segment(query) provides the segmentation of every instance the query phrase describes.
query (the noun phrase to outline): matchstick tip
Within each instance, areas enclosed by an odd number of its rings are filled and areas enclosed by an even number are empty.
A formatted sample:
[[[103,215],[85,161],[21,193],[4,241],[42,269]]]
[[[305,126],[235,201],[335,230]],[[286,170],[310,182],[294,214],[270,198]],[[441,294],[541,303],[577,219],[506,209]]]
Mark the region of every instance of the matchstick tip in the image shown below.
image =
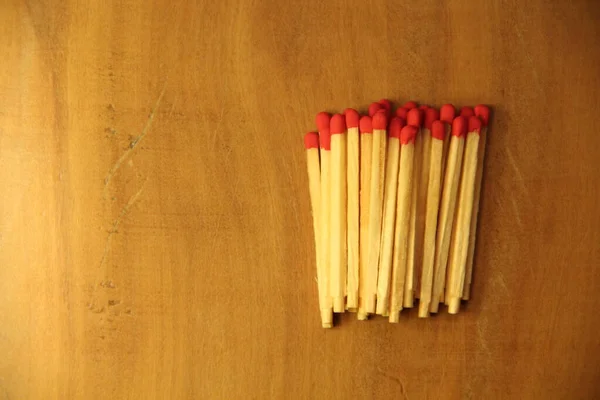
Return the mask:
[[[476,116],[480,118],[481,119],[484,126],[487,126],[489,122],[490,113],[490,109],[485,105],[480,104],[480,105],[475,106],[474,111]]]
[[[418,130],[418,128],[414,126],[410,125],[405,125],[401,130],[400,138],[401,144],[405,145],[411,143],[413,143],[417,134]]]
[[[418,108],[424,112],[431,107],[427,106],[429,105],[422,104],[424,105],[420,105]]]
[[[305,147],[306,149],[319,148],[319,137],[317,133],[315,132],[309,132],[305,134],[304,141]]]
[[[387,113],[383,112],[377,112],[373,115],[372,120],[372,125],[374,130],[386,130],[387,124]]]
[[[409,109],[408,109],[404,107],[401,107],[396,110],[396,116],[401,118],[405,120],[407,119]]]
[[[455,109],[453,105],[451,104],[445,104],[441,107],[440,112],[440,120],[449,124],[453,124],[452,123],[455,117]]]
[[[452,127],[452,135],[458,137],[463,137],[466,135],[468,126],[468,122],[466,118],[462,116],[458,116],[453,120]]]
[[[460,113],[459,115],[469,119],[470,117],[475,115],[475,113],[472,107],[466,106],[461,108]]]
[[[341,134],[346,133],[346,120],[343,114],[334,114],[331,119],[330,122],[330,129],[331,135],[337,134]]]
[[[407,101],[403,106],[403,108],[411,109],[419,107],[418,106],[418,104],[414,101]]]
[[[375,113],[379,110],[384,108],[380,103],[376,102],[369,104],[368,112],[369,116],[373,117]]]
[[[425,112],[425,121],[424,123],[425,127],[431,130],[433,122],[440,119],[439,111],[437,109],[433,108],[428,108]]]
[[[356,128],[359,126],[359,122],[360,116],[356,110],[351,108],[347,108],[344,112],[346,121],[345,120],[347,128]]]
[[[422,113],[423,111],[417,108],[413,108],[408,111],[407,119],[406,120],[408,125],[412,125],[418,128],[420,128],[422,123]]]
[[[333,317],[331,308],[324,308],[322,309],[321,310],[321,315],[322,327],[325,328],[332,328],[333,326]]]
[[[401,131],[405,124],[404,120],[398,117],[395,117],[391,119],[389,126],[389,136],[395,138],[400,139],[401,135]]]
[[[483,124],[481,119],[476,116],[472,116],[469,118],[468,125],[468,131],[471,132],[475,132],[479,134],[480,134],[481,130]]]
[[[432,137],[440,140],[444,140],[445,138],[445,133],[446,131],[445,126],[443,122],[439,120],[434,120],[431,126],[431,133]]]
[[[371,134],[373,131],[372,122],[372,118],[369,116],[364,116],[360,118],[359,125],[359,129],[361,134]]]
[[[325,112],[319,112],[316,116],[316,125],[319,132],[323,132],[325,130],[329,130],[330,120],[331,117],[329,113]]]
[[[448,307],[448,313],[451,314],[458,314],[460,307],[460,298],[454,297],[452,297],[449,302]]]

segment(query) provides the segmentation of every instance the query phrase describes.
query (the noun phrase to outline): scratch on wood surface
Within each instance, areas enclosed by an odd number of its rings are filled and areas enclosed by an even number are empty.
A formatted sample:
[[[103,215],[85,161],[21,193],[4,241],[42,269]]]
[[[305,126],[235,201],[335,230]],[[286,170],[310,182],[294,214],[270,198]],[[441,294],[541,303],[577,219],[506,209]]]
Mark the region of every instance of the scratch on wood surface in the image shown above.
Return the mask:
[[[506,155],[510,165],[514,172],[517,179],[516,180],[520,187],[524,194],[528,192],[526,183],[521,170],[518,165],[518,164],[515,159],[510,148],[511,147],[506,147]]]
[[[503,273],[499,271],[496,275],[497,279],[496,280],[499,285],[500,286],[501,286],[503,290],[507,293],[509,292],[509,290],[504,277]]]
[[[510,196],[511,202],[513,206],[514,210],[515,217],[517,222],[518,226],[522,228],[523,227],[523,223],[520,214],[520,209],[518,204],[517,203],[516,199],[512,196]]]
[[[521,171],[514,157],[510,148],[511,147],[506,147],[506,154],[511,167],[514,171],[518,179],[519,183],[523,185],[524,187],[524,179]]]
[[[121,222],[125,215],[127,215],[132,206],[133,206],[140,196],[145,188],[148,179],[146,179],[138,191],[131,197],[127,203],[122,209],[117,218],[113,223],[112,227],[108,234],[105,244],[102,257],[100,261],[99,267],[103,266],[106,260],[106,258],[110,249],[113,235],[116,233]]]
[[[487,319],[484,317],[478,320],[476,324],[477,336],[480,348],[485,352],[488,357],[492,354],[491,353],[486,341],[485,335],[487,328]]]
[[[407,393],[405,389],[405,386],[403,382],[399,377],[389,374],[382,369],[381,367],[377,367],[377,370],[382,376],[395,382],[398,384],[402,395],[405,400],[409,400],[408,394]]]
[[[222,123],[224,118],[225,107],[221,104],[221,111],[215,128],[213,131],[209,142],[212,144],[212,148],[214,151],[215,146],[216,146],[218,134],[221,128]]]
[[[139,136],[131,142],[129,147],[121,156],[112,167],[109,171],[104,181],[104,198],[108,186],[113,177],[116,172],[120,167],[125,160],[133,153],[139,144],[145,137],[148,133],[152,124],[157,110],[162,100],[164,94],[166,90],[168,80],[166,80],[161,91],[149,116]]]
[[[543,90],[539,77],[537,70],[537,65],[531,56],[530,52],[526,48],[526,44],[523,35],[522,29],[519,23],[515,23],[514,25],[516,33],[524,53],[525,57],[530,65],[530,69],[539,92],[542,92]]]

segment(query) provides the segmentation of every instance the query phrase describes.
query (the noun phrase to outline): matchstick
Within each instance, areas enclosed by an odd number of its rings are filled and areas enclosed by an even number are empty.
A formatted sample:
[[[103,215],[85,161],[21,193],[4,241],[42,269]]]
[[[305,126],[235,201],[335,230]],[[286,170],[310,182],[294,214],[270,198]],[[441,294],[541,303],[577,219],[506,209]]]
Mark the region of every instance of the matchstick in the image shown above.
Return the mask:
[[[379,268],[377,288],[377,300],[376,313],[380,315],[388,315],[389,309],[389,296],[393,251],[397,193],[399,160],[400,158],[400,133],[405,123],[400,117],[393,117],[389,125],[389,134],[386,165],[384,199],[383,222],[381,244],[381,252],[379,260]]]
[[[440,201],[442,176],[441,175],[443,150],[445,135],[445,125],[440,121],[437,120],[430,123],[431,139],[431,150],[429,160],[429,176],[426,203],[426,208],[424,238],[423,245],[421,283],[419,301],[419,317],[424,318],[429,316],[429,309],[431,301],[434,269],[435,245],[438,215]]]
[[[309,189],[313,219],[313,227],[315,239],[315,245],[319,302],[321,313],[322,328],[332,328],[332,316],[331,309],[327,307],[327,289],[324,285],[325,280],[320,248],[321,246],[319,231],[321,226],[320,219],[320,190],[320,173],[319,150],[319,135],[315,132],[310,132],[305,135],[304,140],[306,150],[309,185]]]
[[[323,294],[322,292],[321,317],[322,321],[326,321],[323,325],[332,325],[332,303],[329,291],[330,265],[330,218],[328,218],[330,209],[330,184],[331,180],[330,161],[330,114],[323,112],[317,114],[316,119],[316,123],[319,133],[319,139],[321,150],[320,154],[321,162],[321,190],[319,218],[321,227],[319,231],[320,239],[320,252],[322,276],[317,278],[322,282]]]
[[[480,135],[482,124],[480,119],[472,115],[469,119],[468,132],[465,141],[464,159],[462,167],[460,188],[457,201],[456,216],[453,231],[448,269],[448,274],[446,296],[446,301],[449,307],[448,311],[451,315],[458,313],[464,285],[466,263],[468,252],[470,228],[474,199],[474,194],[478,160],[478,151]]]
[[[456,197],[458,189],[463,155],[464,143],[464,139],[467,129],[467,121],[464,117],[460,116],[454,119],[452,126],[452,134],[448,151],[438,223],[436,241],[436,245],[432,299],[430,306],[430,312],[437,313],[444,289],[446,274],[446,269],[456,203]]]
[[[418,128],[408,125],[402,128],[400,137],[401,147],[399,175],[398,180],[397,205],[394,238],[394,242],[391,285],[390,290],[391,296],[389,309],[389,322],[399,322],[399,314],[403,307],[405,274],[406,274],[408,235],[410,227],[410,213],[412,197],[413,179],[414,145],[415,138]]]
[[[417,238],[415,252],[416,259],[415,263],[416,267],[414,272],[415,276],[414,280],[415,284],[414,290],[415,298],[420,298],[420,287],[423,265],[423,259],[424,233],[426,221],[426,212],[427,196],[429,184],[431,145],[431,135],[432,123],[439,119],[439,113],[437,109],[426,106],[421,106],[418,108],[424,112],[424,123],[420,133],[422,140],[422,155],[417,202],[416,237]]]
[[[347,268],[346,257],[347,253],[346,244],[347,235],[346,231],[347,213],[346,204],[347,190],[347,167],[346,163],[347,155],[347,142],[345,117],[340,114],[334,114],[330,120],[331,143],[331,207],[330,211],[331,225],[330,240],[331,262],[330,288],[333,304],[333,311],[337,313],[345,312],[345,299]]]
[[[475,115],[473,107],[465,106],[460,109],[459,114],[461,116],[465,117],[468,122],[470,118],[471,117]],[[448,300],[449,298],[448,293],[443,293],[444,302],[447,306],[448,304]],[[446,278],[447,282],[446,286],[448,286],[449,278],[449,273],[450,271],[447,267],[447,271]],[[452,254],[452,241],[455,239],[451,239],[450,254],[451,256]],[[453,234],[451,235],[454,235],[454,231],[453,229]],[[451,259],[450,257],[449,260]]]
[[[471,223],[469,238],[469,246],[466,266],[465,281],[462,298],[467,301],[470,297],[470,286],[471,286],[475,247],[480,197],[482,182],[484,155],[485,157],[485,150],[490,112],[489,108],[484,105],[477,105],[474,110],[476,116],[482,120],[482,127],[479,141],[479,149],[477,169]]]
[[[418,239],[417,227],[418,211],[418,197],[420,184],[422,162],[423,160],[423,139],[421,133],[422,117],[423,111],[415,107],[408,110],[407,121],[408,124],[417,128],[417,132],[414,142],[413,184],[410,217],[410,224],[407,249],[408,253],[407,257],[404,297],[404,308],[412,308],[414,303],[415,271],[417,267],[416,260],[416,254],[420,253],[420,246],[422,243]]]
[[[369,223],[371,175],[372,167],[373,137],[372,120],[370,116],[362,116],[359,122],[360,136],[360,216],[360,237],[359,244],[360,248],[359,255],[359,308],[357,318],[364,321],[367,317],[366,306],[367,290],[367,280],[369,248]]]
[[[385,180],[386,136],[387,120],[387,116],[385,112],[376,112],[372,119],[373,129],[373,144],[370,195],[369,226],[369,255],[367,268],[366,293],[366,299],[365,306],[367,313],[372,314],[376,312],[376,301],[377,283],[378,265],[381,240],[381,234],[383,203],[383,195]]]
[[[347,264],[347,271],[346,306],[348,310],[355,311],[358,307],[359,267],[359,212],[360,208],[359,203],[359,184],[360,180],[359,165],[359,115],[357,111],[353,109],[346,109],[344,113],[345,115],[347,130]]]

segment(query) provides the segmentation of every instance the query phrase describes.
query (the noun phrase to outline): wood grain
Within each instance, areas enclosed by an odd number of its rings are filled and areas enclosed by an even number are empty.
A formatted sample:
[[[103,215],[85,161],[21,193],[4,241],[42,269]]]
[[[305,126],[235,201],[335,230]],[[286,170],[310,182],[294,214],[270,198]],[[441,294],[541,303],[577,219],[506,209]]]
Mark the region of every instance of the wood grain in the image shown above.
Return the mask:
[[[6,0],[0,3],[0,188],[0,399],[247,399],[290,398],[531,399],[598,398],[600,246],[600,175],[597,164],[600,153],[600,95],[599,6],[595,0],[566,2],[522,1],[305,1],[290,5],[274,1],[100,1]],[[365,106],[384,96],[400,103],[412,99],[437,105],[453,101],[457,106],[487,103],[495,109],[488,138],[471,301],[454,317],[443,314],[420,321],[415,308],[403,314],[400,324],[392,325],[382,318],[360,323],[354,314],[344,315],[332,331],[320,328],[309,196],[302,135],[312,128],[315,112]]]

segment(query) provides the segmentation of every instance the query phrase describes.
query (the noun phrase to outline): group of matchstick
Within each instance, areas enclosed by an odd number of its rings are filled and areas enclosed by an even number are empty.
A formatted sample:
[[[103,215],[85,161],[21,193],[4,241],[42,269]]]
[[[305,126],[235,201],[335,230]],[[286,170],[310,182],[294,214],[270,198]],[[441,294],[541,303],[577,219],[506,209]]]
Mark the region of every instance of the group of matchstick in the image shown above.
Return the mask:
[[[363,320],[373,314],[388,316],[390,322],[398,322],[401,309],[413,307],[415,299],[419,299],[418,315],[423,318],[438,312],[440,303],[446,303],[450,314],[458,313],[462,300],[469,300],[485,144],[490,111],[487,106],[464,107],[457,113],[453,105],[445,104],[440,109],[408,102],[394,112],[388,99],[369,105],[368,114],[361,117],[355,109],[346,109],[343,114],[318,113],[316,117],[318,132],[307,132],[305,141],[317,260],[317,277],[322,326],[328,328],[333,326],[332,312],[357,311],[358,319]]]

